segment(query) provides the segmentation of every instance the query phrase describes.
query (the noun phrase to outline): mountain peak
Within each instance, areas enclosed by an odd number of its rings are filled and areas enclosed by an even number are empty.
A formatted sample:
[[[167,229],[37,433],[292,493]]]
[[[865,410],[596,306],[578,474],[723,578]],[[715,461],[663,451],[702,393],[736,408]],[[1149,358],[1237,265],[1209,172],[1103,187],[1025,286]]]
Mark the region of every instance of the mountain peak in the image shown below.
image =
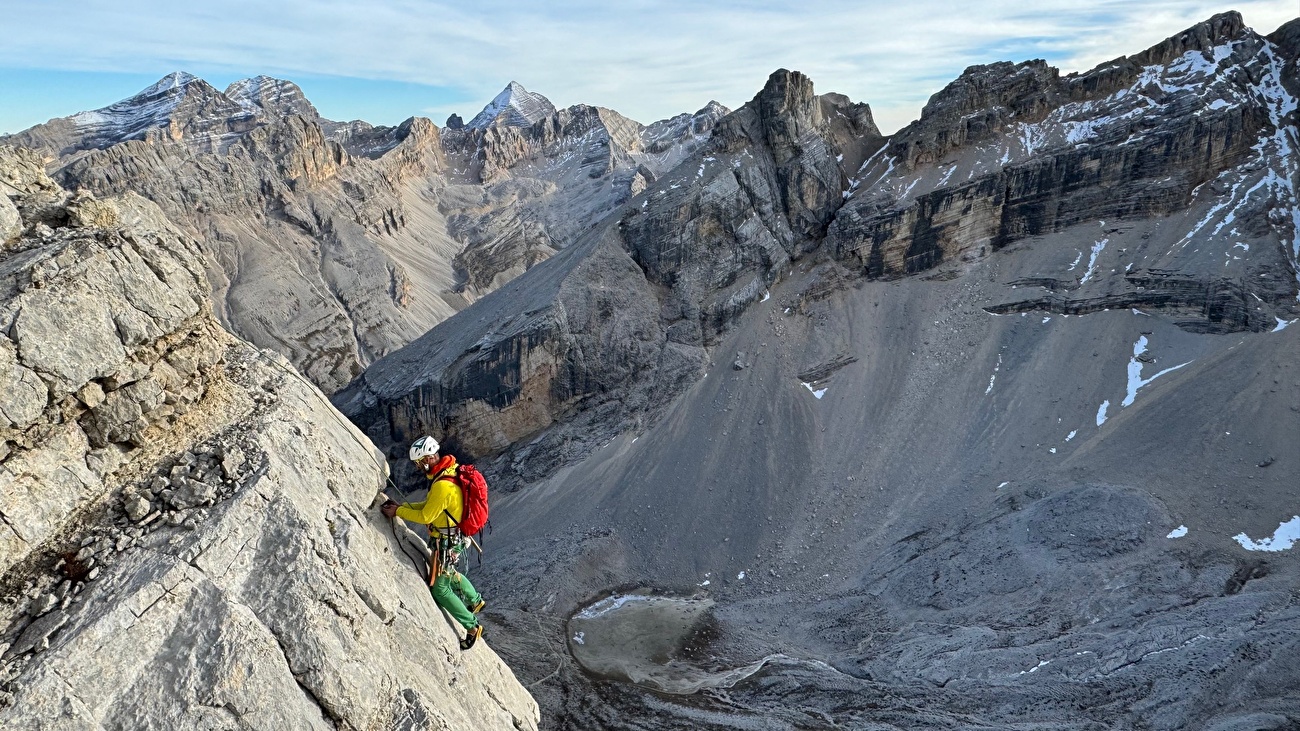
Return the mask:
[[[132,96],[102,108],[78,113],[69,118],[76,127],[76,138],[68,143],[70,147],[60,149],[63,154],[70,149],[101,148],[124,140],[143,138],[150,130],[164,129],[167,137],[179,140],[181,136],[203,138],[206,130],[229,127],[233,119],[237,125],[253,118],[252,113],[240,105],[233,103],[203,79],[183,71],[177,71],[169,74]]]
[[[239,80],[231,84],[224,93],[230,100],[255,113],[262,113],[274,117],[283,117],[296,114],[311,118],[319,117],[318,111],[305,96],[300,87],[293,82],[264,75],[259,75],[254,77]]]
[[[555,113],[556,109],[550,101],[542,95],[529,91],[516,81],[511,81],[483,110],[470,121],[467,127],[475,129],[483,129],[496,125],[527,127],[548,116]]]
[[[1191,50],[1204,51],[1240,38],[1248,30],[1240,13],[1236,11],[1228,11],[1212,16],[1204,21],[1200,22],[1146,50],[1128,58],[1139,66],[1158,65],[1164,64]]]
[[[131,96],[106,107],[73,115],[72,119],[81,127],[100,128],[115,135],[131,136],[145,128],[162,125],[187,96],[197,93],[201,96],[217,95],[216,90],[199,77],[182,71],[177,71],[168,74],[150,86]]]
[[[197,92],[203,95],[215,94],[216,90],[201,78],[184,71],[175,71],[164,76],[156,82],[133,95],[97,111],[116,110],[159,104],[175,106],[180,99],[193,92]]]
[[[176,90],[182,89],[197,81],[203,81],[198,77],[183,71],[175,71],[164,76],[158,81],[134,95],[132,98],[136,98],[148,96],[155,96]]]

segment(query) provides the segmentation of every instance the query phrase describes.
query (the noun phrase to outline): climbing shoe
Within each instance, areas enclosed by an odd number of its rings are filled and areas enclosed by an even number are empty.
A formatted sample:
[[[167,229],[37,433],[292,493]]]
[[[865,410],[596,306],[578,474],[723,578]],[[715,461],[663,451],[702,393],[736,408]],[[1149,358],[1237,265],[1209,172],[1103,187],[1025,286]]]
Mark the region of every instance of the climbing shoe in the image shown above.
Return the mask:
[[[462,650],[467,650],[473,647],[476,642],[483,634],[483,626],[479,624],[467,631],[467,635],[465,639],[461,641],[460,646]]]
[[[480,597],[479,601],[475,605],[470,607],[470,611],[476,615],[482,611],[486,604],[485,600]]]

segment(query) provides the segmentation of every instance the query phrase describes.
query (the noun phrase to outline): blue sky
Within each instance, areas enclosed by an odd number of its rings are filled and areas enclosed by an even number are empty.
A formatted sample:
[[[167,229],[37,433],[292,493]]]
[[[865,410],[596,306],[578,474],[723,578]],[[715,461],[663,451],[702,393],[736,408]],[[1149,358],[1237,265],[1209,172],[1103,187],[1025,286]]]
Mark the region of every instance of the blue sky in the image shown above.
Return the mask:
[[[550,0],[546,3],[481,0],[475,4],[414,0],[227,0],[167,0],[0,0],[7,40],[0,47],[0,133],[17,131],[50,118],[108,105],[177,70],[192,72],[221,89],[234,80],[263,73],[296,81],[326,117],[393,125],[412,115],[429,116],[441,125],[451,111],[468,119],[512,79],[563,106],[581,102],[610,107],[645,123],[700,107],[713,98],[733,108],[750,99],[773,70],[783,67],[808,73],[819,92],[836,91],[870,104],[883,131],[890,132],[915,118],[927,98],[971,64],[1044,58],[1068,73],[1141,50],[1217,12],[1238,9],[1250,26],[1265,34],[1300,14],[1297,0],[1254,0],[1229,4],[1196,0],[966,0],[743,2],[736,0]]]

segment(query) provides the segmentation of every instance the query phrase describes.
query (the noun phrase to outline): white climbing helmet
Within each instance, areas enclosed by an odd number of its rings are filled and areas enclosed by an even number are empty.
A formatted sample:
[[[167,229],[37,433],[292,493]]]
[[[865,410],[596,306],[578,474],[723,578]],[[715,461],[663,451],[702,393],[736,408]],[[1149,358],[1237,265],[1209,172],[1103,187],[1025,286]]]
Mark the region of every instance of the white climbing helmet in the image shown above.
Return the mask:
[[[412,461],[418,461],[424,457],[438,455],[440,447],[438,441],[431,436],[426,435],[419,438],[411,445],[409,456]]]

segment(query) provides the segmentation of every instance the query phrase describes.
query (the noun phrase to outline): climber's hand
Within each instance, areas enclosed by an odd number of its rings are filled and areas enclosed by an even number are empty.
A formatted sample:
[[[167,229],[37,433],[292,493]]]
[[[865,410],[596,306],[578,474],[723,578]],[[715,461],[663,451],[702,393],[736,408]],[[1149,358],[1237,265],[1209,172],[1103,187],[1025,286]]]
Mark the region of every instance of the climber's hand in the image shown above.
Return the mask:
[[[393,518],[396,514],[399,504],[391,500],[387,500],[381,507],[381,513],[387,518]]]

